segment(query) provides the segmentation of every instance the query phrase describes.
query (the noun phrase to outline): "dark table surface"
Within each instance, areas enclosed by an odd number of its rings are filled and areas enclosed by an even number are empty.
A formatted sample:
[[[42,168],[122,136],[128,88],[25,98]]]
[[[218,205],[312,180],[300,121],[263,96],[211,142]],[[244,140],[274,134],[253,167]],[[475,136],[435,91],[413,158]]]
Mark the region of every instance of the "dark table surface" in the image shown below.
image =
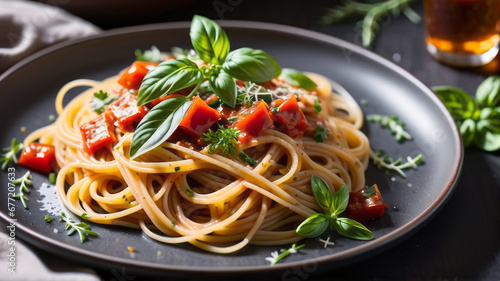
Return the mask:
[[[272,278],[279,280],[491,280],[500,280],[500,152],[488,153],[472,148],[465,150],[461,176],[455,191],[451,198],[442,210],[427,224],[417,232],[398,244],[376,255],[333,271],[324,270],[311,272],[302,272],[291,277],[277,276]],[[108,29],[141,24],[170,21],[189,21],[195,13],[214,19],[231,19],[270,22],[295,26],[328,34],[359,45],[361,41],[360,31],[356,26],[356,19],[334,26],[322,26],[318,24],[319,17],[324,14],[326,8],[333,6],[341,1],[261,1],[239,0],[216,0],[214,1],[202,1],[175,9],[148,16],[118,19],[84,15],[87,19],[104,29]],[[497,73],[500,63],[500,58],[496,58],[493,62],[484,67],[471,69],[457,69],[438,63],[426,53],[424,39],[424,23],[414,24],[403,16],[385,15],[380,23],[381,28],[372,51],[392,61],[411,73],[428,86],[441,85],[450,85],[458,87],[473,95],[479,83],[492,73]],[[103,280],[122,280],[109,270],[95,269]],[[58,257],[36,250],[50,265],[50,261],[56,261]],[[422,16],[422,6],[417,0],[413,7]],[[140,276],[121,276],[127,280],[142,280]],[[247,280],[244,276],[230,279]]]

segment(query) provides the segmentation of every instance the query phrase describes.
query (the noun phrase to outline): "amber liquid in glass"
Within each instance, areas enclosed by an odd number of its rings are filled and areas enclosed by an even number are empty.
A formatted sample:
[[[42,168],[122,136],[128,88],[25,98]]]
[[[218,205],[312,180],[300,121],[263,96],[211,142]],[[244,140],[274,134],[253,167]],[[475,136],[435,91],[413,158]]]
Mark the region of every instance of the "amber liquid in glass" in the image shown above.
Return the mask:
[[[493,59],[498,51],[498,45],[500,37],[497,30],[497,24],[500,14],[500,0],[425,0],[424,5],[427,36],[426,37],[429,52],[439,60],[444,60],[448,63],[467,66],[473,66],[474,62],[467,62],[468,58],[480,57],[490,52],[489,56]],[[475,64],[478,65],[487,63],[486,60],[476,59]],[[452,61],[446,61],[446,59],[452,59]],[[453,58],[453,54],[458,55]]]

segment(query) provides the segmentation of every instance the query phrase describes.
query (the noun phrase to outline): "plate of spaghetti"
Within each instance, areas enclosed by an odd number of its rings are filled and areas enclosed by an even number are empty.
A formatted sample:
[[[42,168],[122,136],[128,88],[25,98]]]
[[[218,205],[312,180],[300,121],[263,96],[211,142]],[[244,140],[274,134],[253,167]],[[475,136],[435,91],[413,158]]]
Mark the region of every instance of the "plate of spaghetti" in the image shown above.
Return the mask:
[[[297,266],[334,267],[365,258],[394,244],[424,225],[444,204],[453,192],[462,162],[461,141],[454,122],[438,99],[426,86],[397,66],[364,49],[323,34],[275,24],[235,21],[216,22],[196,15],[191,22],[158,24],[113,30],[88,38],[51,47],[16,65],[0,77],[2,120],[10,120],[3,127],[0,139],[4,147],[2,180],[9,185],[0,194],[7,207],[2,207],[0,214],[6,224],[15,224],[19,236],[40,248],[99,267],[127,267],[132,272],[162,274],[197,274],[282,272]]]

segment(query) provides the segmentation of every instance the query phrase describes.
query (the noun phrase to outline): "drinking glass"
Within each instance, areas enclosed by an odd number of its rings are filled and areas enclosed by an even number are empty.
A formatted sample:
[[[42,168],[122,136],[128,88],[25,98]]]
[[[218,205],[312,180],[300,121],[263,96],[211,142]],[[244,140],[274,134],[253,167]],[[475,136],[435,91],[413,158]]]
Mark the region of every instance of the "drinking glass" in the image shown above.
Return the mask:
[[[426,31],[426,37],[427,51],[437,60],[450,65],[462,67],[473,67],[485,65],[492,61],[496,56],[499,50],[499,45],[500,37],[498,33],[497,26],[500,16],[500,0],[424,0],[424,4]]]

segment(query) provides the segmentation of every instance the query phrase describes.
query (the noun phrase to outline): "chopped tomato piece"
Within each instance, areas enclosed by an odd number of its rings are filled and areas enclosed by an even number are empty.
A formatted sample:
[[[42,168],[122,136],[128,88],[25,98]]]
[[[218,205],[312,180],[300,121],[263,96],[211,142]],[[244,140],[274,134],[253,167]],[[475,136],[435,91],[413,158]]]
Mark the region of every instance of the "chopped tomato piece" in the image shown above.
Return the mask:
[[[178,126],[183,129],[189,133],[194,137],[198,139],[202,137],[203,133],[207,132],[217,120],[219,120],[220,116],[219,112],[211,107],[198,96],[193,102],[187,111],[185,115]]]
[[[351,192],[349,197],[348,212],[350,218],[355,220],[359,222],[363,222],[380,218],[383,214],[387,208],[387,204],[383,201],[377,185],[373,185],[373,187],[366,187],[356,192]],[[371,192],[367,190],[372,189]]]
[[[115,137],[113,121],[109,113],[110,112],[105,112],[89,122],[82,125],[80,129],[82,136],[83,143],[85,151],[90,154],[106,146],[114,143],[116,139]]]
[[[137,125],[147,113],[148,109],[143,106],[137,106],[137,99],[134,95],[129,94],[123,95],[117,100],[108,105],[107,109],[114,120],[116,120],[119,129],[123,132],[130,132],[134,131]]]
[[[292,94],[289,99],[285,100],[280,99],[276,100],[271,104],[271,108],[275,107],[279,108],[276,111],[272,109],[273,115],[273,119],[277,130],[285,132],[289,135],[293,137],[302,135],[305,130],[309,127],[309,125],[301,109],[300,108],[295,95]]]
[[[245,143],[249,141],[252,137],[256,137],[269,128],[273,126],[273,121],[269,113],[268,106],[264,101],[260,100],[248,108],[239,113],[233,127],[241,132],[238,138],[239,142]]]
[[[53,145],[37,143],[31,143],[24,149],[22,154],[18,162],[20,165],[37,170],[44,173],[48,173],[52,170],[53,164],[55,160],[55,148]]]
[[[155,68],[159,63],[153,62],[139,61],[135,61],[122,75],[119,79],[118,82],[120,85],[128,89],[139,89],[143,79],[148,71]]]

